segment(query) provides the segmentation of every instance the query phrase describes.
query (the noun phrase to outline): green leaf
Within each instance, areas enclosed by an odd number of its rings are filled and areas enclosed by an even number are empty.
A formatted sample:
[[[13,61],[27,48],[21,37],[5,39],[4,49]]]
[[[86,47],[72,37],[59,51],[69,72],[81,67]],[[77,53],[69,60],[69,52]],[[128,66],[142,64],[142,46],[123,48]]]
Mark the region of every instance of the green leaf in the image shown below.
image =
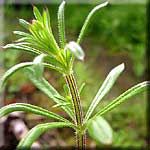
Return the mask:
[[[4,87],[5,82],[9,79],[8,78],[18,71],[24,68],[34,65],[34,63],[32,62],[23,62],[25,63],[21,63],[14,66],[5,72],[4,74],[0,80],[0,89],[1,89],[3,85]],[[62,70],[58,70],[60,69],[56,67],[46,63],[43,63],[45,67],[46,66],[48,68],[54,69],[60,71]]]
[[[68,84],[64,84],[63,87],[64,91],[67,97],[68,96],[70,95],[68,86],[66,85]]]
[[[45,37],[44,41],[47,40],[48,40],[47,43],[48,44],[53,48],[49,50],[53,50],[53,51],[57,56],[59,49],[59,47],[56,41],[52,32],[50,21],[50,17],[48,9],[46,8],[43,12],[43,24],[45,28],[44,27],[43,33]]]
[[[60,67],[61,68],[63,68],[63,63],[55,57],[48,55],[47,54],[47,58],[46,56],[44,60],[48,61],[47,62]]]
[[[12,75],[17,71],[23,68],[28,67],[34,64],[32,63],[34,62],[24,62],[26,63],[21,63],[14,66],[7,71],[5,73],[2,77],[0,81],[0,88],[4,85],[8,78]]]
[[[65,50],[70,50],[72,54],[73,53],[79,60],[84,60],[85,55],[84,52],[80,46],[80,44],[79,46],[76,42],[72,41],[70,42],[66,45]]]
[[[30,25],[31,24],[23,19],[19,19],[19,21],[20,25],[21,25],[28,30]]]
[[[108,75],[107,77],[100,88],[93,100],[88,109],[87,113],[85,117],[85,122],[89,119],[92,114],[94,110],[98,104],[102,99],[110,90],[114,84],[117,79],[124,69],[124,64],[122,64],[116,67],[112,70],[111,71]]]
[[[29,77],[29,78],[39,90],[40,90],[52,100],[56,103],[58,104],[62,104],[62,100],[61,100],[57,98],[56,97],[56,96],[61,97],[61,96],[57,91],[51,84],[50,86],[50,83],[43,78],[43,77],[39,79],[40,78],[37,78],[35,74],[35,70],[32,69],[34,68],[30,68],[26,69],[27,76]],[[67,106],[61,106],[61,108],[65,110],[68,115],[74,120],[74,116],[75,117],[71,109],[66,105]]]
[[[26,37],[31,38],[33,36],[25,32],[19,31],[13,31],[13,33],[17,35]]]
[[[35,17],[38,21],[42,22],[42,17],[37,7],[33,6],[33,12]]]
[[[81,95],[84,89],[86,84],[84,83],[82,83],[81,87],[79,89],[79,95]]]
[[[43,23],[48,30],[51,35],[52,33],[50,20],[50,17],[48,9],[46,8],[43,12]]]
[[[77,40],[77,43],[80,44],[85,34],[90,22],[93,15],[100,9],[104,7],[109,3],[107,2],[105,2],[97,6],[93,9],[92,10],[87,17],[81,30],[79,36]]]
[[[102,114],[104,114],[109,111],[110,111],[122,103],[131,98],[134,96],[135,96],[140,93],[144,92],[145,91],[150,89],[148,88],[150,85],[150,81],[146,81],[141,83],[140,83],[134,86],[125,92],[115,99],[109,104],[106,106],[93,117],[104,115]]]
[[[112,129],[108,123],[105,119],[99,116],[97,117],[89,120],[87,126],[89,135],[93,138],[96,142],[104,144],[111,144],[112,142],[113,137],[113,133]]]
[[[43,61],[44,57],[46,57],[46,54],[42,54],[38,56],[34,59],[33,63],[34,63],[33,67],[36,73],[33,75],[36,75],[37,78],[41,78],[43,74],[44,70],[44,66]]]
[[[41,54],[41,52],[34,48],[24,45],[20,44],[22,43],[17,43],[15,44],[8,44],[3,47],[5,49],[9,49],[22,50],[29,52],[30,52],[37,55]]]
[[[10,113],[14,112],[15,111],[23,111],[36,114],[39,115],[41,115],[46,117],[55,119],[61,121],[68,122],[68,120],[54,113],[40,107],[24,103],[16,103],[12,104],[5,106],[0,109],[0,117],[2,117],[9,114]]]
[[[63,69],[57,66],[52,65],[48,63],[43,63],[46,68],[47,66],[47,68],[55,70],[61,73],[63,73]]]
[[[70,105],[70,103],[68,102],[64,102],[62,103],[57,104],[51,107],[53,107],[54,108],[62,106]]]
[[[47,81],[42,77],[40,78],[41,79],[37,78],[36,73],[37,69],[36,71],[35,68],[29,67],[31,68],[27,68],[26,67],[25,72],[29,78],[34,84],[37,88],[47,95],[48,97],[52,99],[56,102],[57,102],[56,98],[53,96],[58,95],[60,95],[54,87]]]
[[[58,14],[58,24],[59,36],[62,50],[63,49],[64,49],[66,43],[65,34],[65,24],[64,15],[64,11],[65,3],[67,3],[63,0],[60,6],[59,5]]]
[[[19,149],[22,148],[20,149],[24,148],[26,149],[30,147],[34,141],[38,139],[40,135],[41,135],[45,132],[56,128],[68,127],[76,129],[76,128],[73,124],[69,123],[59,122],[55,122],[51,123],[47,123],[38,125],[31,129],[20,142],[17,148]]]

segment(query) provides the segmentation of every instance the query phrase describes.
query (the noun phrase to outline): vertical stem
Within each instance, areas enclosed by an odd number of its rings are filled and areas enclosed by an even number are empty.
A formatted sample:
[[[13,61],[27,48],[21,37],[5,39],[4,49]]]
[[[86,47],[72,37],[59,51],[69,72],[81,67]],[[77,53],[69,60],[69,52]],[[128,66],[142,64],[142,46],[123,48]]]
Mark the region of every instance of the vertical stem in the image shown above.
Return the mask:
[[[81,130],[82,130],[83,116],[81,104],[80,100],[80,96],[79,95],[77,86],[76,81],[74,77],[73,73],[70,74],[65,76],[65,79],[70,91],[71,96],[73,101],[74,109],[75,114],[76,118],[75,123],[78,128],[79,128],[79,132],[78,130],[76,134],[76,138],[77,146],[78,150],[84,150],[85,148],[84,136]]]

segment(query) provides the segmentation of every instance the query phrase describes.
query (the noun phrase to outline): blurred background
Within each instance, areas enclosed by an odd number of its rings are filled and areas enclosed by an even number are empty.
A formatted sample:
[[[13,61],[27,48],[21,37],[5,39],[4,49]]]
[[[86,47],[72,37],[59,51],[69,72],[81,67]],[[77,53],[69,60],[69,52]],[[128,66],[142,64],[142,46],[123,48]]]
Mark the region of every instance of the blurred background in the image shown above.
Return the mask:
[[[146,4],[140,4],[133,1],[132,3],[117,4],[113,3],[98,12],[93,18],[83,42],[82,46],[86,54],[86,58],[84,62],[77,61],[74,67],[77,80],[79,87],[84,81],[86,85],[82,95],[82,101],[83,109],[86,111],[92,99],[95,95],[100,86],[111,69],[120,64],[125,62],[126,69],[119,78],[114,87],[109,93],[101,102],[96,110],[100,109],[133,85],[145,80],[145,73],[146,59],[145,54],[146,44]],[[144,94],[140,94],[104,116],[112,126],[114,133],[114,138],[111,147],[142,147],[146,146],[146,93]],[[4,92],[3,97],[3,101],[1,105],[5,105],[16,102],[25,102],[40,106],[53,111],[57,111],[63,115],[59,109],[55,109],[50,106],[55,105],[46,96],[36,89],[32,83],[27,78],[22,71],[18,72],[10,78]],[[3,21],[0,25],[4,24],[3,31],[3,45],[11,43],[17,39],[17,35],[13,35],[12,31],[24,29],[18,24],[18,18],[22,18],[29,21],[33,19],[32,7],[31,3],[25,4],[6,3],[3,7],[3,12],[4,16]],[[66,29],[66,33],[68,41],[76,40],[83,23],[90,10],[96,5],[96,3],[79,3],[77,2],[73,4],[67,3],[65,11]],[[46,133],[40,137],[39,142],[44,146],[74,146],[74,133],[68,129],[59,129]],[[1,50],[1,61],[5,62],[1,64],[1,68],[4,67],[0,74],[12,66],[20,62],[28,61],[32,61],[35,55],[14,50]],[[41,4],[36,4],[41,11],[44,7],[48,7],[51,17],[51,24],[56,39],[58,39],[57,18],[58,3],[43,3]],[[45,70],[45,76],[48,81],[62,93],[63,93],[63,88],[64,81],[62,77],[52,70]],[[29,129],[39,123],[50,121],[43,118],[30,114],[24,114],[25,121]],[[13,138],[12,132],[5,131],[4,140]],[[88,137],[87,142],[88,146],[96,146],[96,143]],[[105,146],[98,143],[97,146]],[[8,141],[4,144],[9,145]],[[18,140],[14,143],[14,147]]]

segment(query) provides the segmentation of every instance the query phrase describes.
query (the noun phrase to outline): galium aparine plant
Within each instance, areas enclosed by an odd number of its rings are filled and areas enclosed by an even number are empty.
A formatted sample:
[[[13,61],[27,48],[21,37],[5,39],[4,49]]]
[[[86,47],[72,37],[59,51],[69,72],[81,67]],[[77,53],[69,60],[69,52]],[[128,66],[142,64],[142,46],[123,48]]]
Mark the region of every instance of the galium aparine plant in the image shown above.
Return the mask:
[[[66,127],[73,128],[76,133],[76,143],[77,149],[81,150],[85,149],[86,144],[85,137],[86,131],[96,141],[105,144],[110,144],[112,141],[112,130],[109,124],[102,116],[130,98],[142,92],[146,91],[147,87],[150,86],[150,82],[146,81],[138,84],[134,86],[119,96],[110,103],[98,112],[93,112],[99,103],[110,90],[113,86],[115,82],[124,69],[124,63],[112,69],[99,89],[96,95],[88,108],[87,112],[83,116],[83,111],[82,109],[80,95],[82,92],[84,85],[83,85],[78,89],[74,75],[73,68],[75,59],[84,60],[85,54],[83,50],[80,45],[85,34],[92,17],[96,12],[108,4],[108,2],[103,3],[97,6],[90,12],[85,21],[78,37],[76,41],[68,42],[66,38],[65,31],[65,21],[64,17],[65,1],[63,1],[59,7],[58,12],[58,23],[59,41],[59,45],[55,39],[51,28],[50,17],[48,9],[44,9],[42,15],[40,12],[34,5],[33,10],[35,18],[30,23],[22,19],[19,19],[20,24],[29,32],[15,31],[14,30],[14,34],[16,34],[20,37],[15,43],[4,46],[4,49],[15,49],[29,52],[35,54],[36,56],[33,62],[25,62],[15,65],[4,74],[0,81],[0,87],[2,88],[10,76],[14,74],[16,71],[23,70],[31,81],[33,82],[35,86],[56,103],[55,107],[60,107],[71,119],[67,119],[55,113],[49,111],[40,107],[25,103],[16,103],[5,106],[0,109],[0,118],[12,112],[17,111],[23,111],[32,113],[55,119],[57,122],[51,122],[37,125],[31,129],[19,143],[18,148],[27,148],[31,147],[33,142],[38,139],[39,136],[45,132],[57,128],[61,128]],[[64,79],[66,83],[65,89],[67,92],[66,96],[63,96],[44,78],[43,73],[45,67],[56,71],[60,73]]]

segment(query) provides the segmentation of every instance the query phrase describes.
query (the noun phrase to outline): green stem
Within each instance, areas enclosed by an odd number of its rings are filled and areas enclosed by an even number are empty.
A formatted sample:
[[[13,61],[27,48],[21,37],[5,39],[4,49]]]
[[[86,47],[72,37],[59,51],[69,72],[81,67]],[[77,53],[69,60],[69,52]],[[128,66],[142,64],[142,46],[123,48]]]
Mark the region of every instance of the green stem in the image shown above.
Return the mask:
[[[75,125],[78,127],[79,131],[76,132],[76,138],[77,146],[78,150],[83,150],[85,149],[84,134],[82,132],[83,116],[81,104],[80,100],[80,96],[79,95],[77,86],[76,81],[74,77],[73,73],[72,73],[68,75],[65,75],[66,82],[69,88],[71,96],[73,101],[74,111],[76,119],[75,121]]]

